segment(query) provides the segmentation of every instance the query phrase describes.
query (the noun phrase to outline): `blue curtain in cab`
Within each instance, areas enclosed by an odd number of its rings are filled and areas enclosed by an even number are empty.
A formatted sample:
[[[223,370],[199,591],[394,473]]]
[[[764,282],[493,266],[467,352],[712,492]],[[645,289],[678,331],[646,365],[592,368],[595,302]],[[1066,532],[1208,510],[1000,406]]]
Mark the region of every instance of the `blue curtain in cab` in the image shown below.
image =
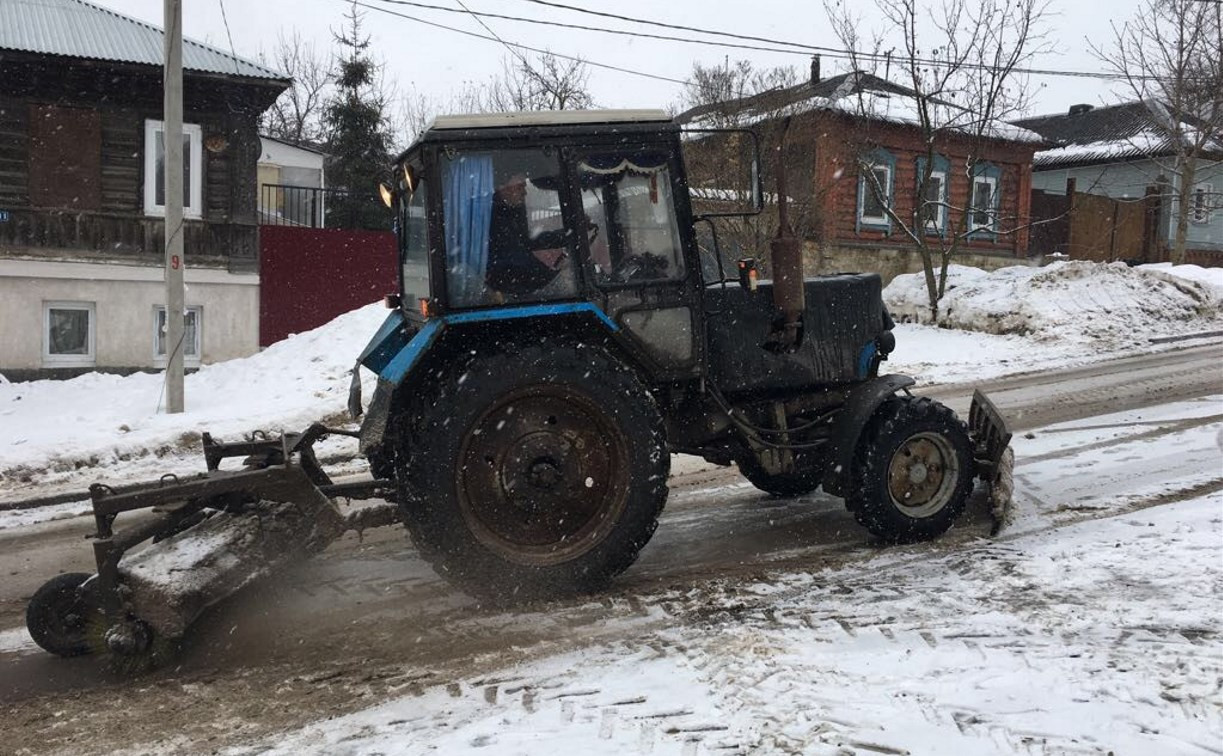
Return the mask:
[[[447,256],[447,279],[449,300],[452,306],[481,304],[484,295],[488,256],[489,234],[494,192],[492,155],[461,155],[447,163],[444,179],[444,215]]]

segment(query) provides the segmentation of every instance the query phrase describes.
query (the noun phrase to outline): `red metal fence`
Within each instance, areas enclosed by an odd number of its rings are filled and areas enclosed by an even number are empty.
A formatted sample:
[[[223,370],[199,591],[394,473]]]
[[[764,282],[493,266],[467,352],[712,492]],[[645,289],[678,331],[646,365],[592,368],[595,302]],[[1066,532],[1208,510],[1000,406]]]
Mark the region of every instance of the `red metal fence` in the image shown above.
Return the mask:
[[[380,299],[397,288],[395,238],[390,232],[288,227],[264,225],[260,227],[260,346],[267,346],[290,335],[315,328],[344,313]]]

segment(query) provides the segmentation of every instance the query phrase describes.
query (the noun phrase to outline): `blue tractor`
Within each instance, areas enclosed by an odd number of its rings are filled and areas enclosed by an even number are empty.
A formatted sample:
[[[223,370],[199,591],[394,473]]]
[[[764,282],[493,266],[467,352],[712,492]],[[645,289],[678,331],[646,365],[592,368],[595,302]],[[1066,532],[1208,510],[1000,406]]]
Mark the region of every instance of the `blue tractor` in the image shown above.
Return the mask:
[[[379,376],[359,432],[313,425],[304,432],[225,443],[202,435],[207,472],[135,485],[91,485],[96,573],[58,574],[37,591],[27,606],[27,628],[39,646],[57,655],[108,652],[128,667],[161,661],[205,609],[262,576],[320,551],[347,530],[404,521],[421,553],[441,574],[469,592],[500,600],[598,590],[632,564],[653,533],[666,500],[671,453],[685,453],[737,468],[753,485],[774,496],[795,498],[821,488],[842,498],[859,523],[884,542],[910,542],[941,535],[962,514],[977,475],[991,484],[996,509],[1009,492],[1009,432],[988,399],[975,395],[967,426],[945,405],[907,393],[913,378],[878,373],[895,342],[877,274],[845,274],[803,279],[800,243],[784,233],[771,243],[771,281],[756,281],[753,258],[736,261],[737,276],[727,277],[715,234],[699,244],[688,182],[680,128],[659,110],[440,117],[398,160],[382,197],[394,211],[400,258],[400,293],[388,299],[393,310],[358,359],[349,408],[361,415],[361,367]],[[330,434],[358,435],[374,479],[334,482],[319,465],[312,444]],[[343,513],[336,502],[356,497],[390,502]],[[784,172],[778,170],[779,227],[786,229]]]
[[[756,281],[752,260],[739,260],[737,276],[727,277],[717,244],[699,244],[683,153],[681,128],[660,111],[589,111],[440,117],[398,160],[382,197],[394,211],[400,255],[400,294],[387,299],[393,310],[358,360],[379,377],[359,436],[376,477],[396,481],[399,511],[422,555],[443,575],[470,592],[489,596],[556,594],[597,590],[631,565],[653,534],[666,499],[671,453],[685,453],[737,468],[754,486],[775,496],[794,497],[822,489],[842,498],[859,523],[884,542],[911,542],[941,535],[963,513],[976,476],[990,480],[1010,436],[984,396],[974,399],[971,430],[948,407],[908,393],[912,377],[878,374],[895,341],[878,274],[845,274],[803,279],[799,242],[783,236],[772,244],[771,281]],[[363,406],[355,370],[350,409],[359,414]]]

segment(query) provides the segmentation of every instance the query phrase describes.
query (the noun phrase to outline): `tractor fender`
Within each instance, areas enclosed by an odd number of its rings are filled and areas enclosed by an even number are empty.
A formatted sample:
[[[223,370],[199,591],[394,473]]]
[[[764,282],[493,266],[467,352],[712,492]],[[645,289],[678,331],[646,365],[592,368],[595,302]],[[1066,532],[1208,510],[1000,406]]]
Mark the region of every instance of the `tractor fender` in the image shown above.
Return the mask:
[[[603,310],[590,302],[539,304],[490,308],[433,317],[418,325],[407,319],[400,310],[392,312],[358,358],[350,388],[349,409],[357,416],[361,408],[359,370],[362,365],[378,375],[375,391],[361,425],[360,447],[363,453],[380,448],[385,444],[391,414],[396,406],[398,393],[409,386],[432,350],[444,334],[478,324],[494,324],[526,319],[549,319],[563,317],[581,317],[612,334],[621,329]]]
[[[849,475],[858,441],[865,425],[880,405],[899,390],[915,384],[915,380],[907,375],[891,374],[878,377],[857,386],[850,391],[843,407],[838,413],[830,430],[829,461],[822,484],[825,491],[831,494],[840,496],[844,494],[844,484]]]

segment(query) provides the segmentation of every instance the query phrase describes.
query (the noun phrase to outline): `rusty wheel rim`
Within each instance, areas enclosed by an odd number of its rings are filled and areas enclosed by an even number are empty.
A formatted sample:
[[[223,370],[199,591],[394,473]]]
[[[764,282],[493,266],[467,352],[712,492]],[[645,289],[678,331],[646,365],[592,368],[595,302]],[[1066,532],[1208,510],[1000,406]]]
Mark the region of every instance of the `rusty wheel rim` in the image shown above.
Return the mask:
[[[949,442],[943,436],[933,433],[917,433],[905,440],[894,453],[888,469],[888,494],[893,504],[907,516],[919,519],[931,517],[947,506],[953,497],[960,471],[958,458]]]
[[[482,544],[509,561],[530,566],[550,566],[573,560],[597,546],[618,522],[627,502],[628,442],[618,425],[588,397],[560,384],[526,387],[501,397],[471,425],[460,451],[460,467],[457,481],[460,510],[467,525]]]

